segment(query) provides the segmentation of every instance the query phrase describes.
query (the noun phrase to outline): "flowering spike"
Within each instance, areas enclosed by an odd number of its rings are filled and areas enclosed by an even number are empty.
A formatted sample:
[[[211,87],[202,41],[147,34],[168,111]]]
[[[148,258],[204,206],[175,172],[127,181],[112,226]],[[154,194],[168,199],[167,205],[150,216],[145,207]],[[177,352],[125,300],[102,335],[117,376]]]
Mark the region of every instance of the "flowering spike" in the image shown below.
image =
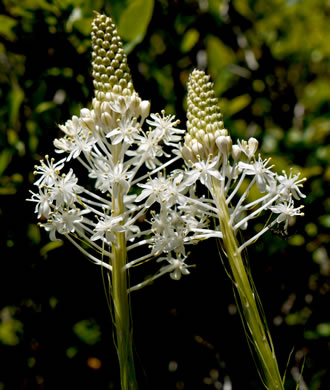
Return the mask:
[[[35,168],[37,190],[28,201],[35,202],[35,210],[43,228],[49,233],[51,240],[59,240],[58,235],[63,235],[93,262],[109,271],[109,287],[112,298],[122,389],[137,389],[134,367],[128,293],[138,289],[167,273],[176,280],[189,273],[187,246],[212,237],[220,239],[227,257],[246,329],[254,350],[260,361],[264,383],[269,390],[283,390],[284,386],[278,368],[271,340],[262,317],[261,307],[242,256],[242,250],[275,226],[282,225],[285,234],[292,219],[303,214],[294,202],[306,197],[300,190],[305,180],[293,172],[277,175],[269,164],[270,160],[257,155],[258,141],[252,137],[248,141],[239,140],[234,144],[223,124],[222,117],[209,77],[202,71],[194,70],[190,76],[188,90],[187,133],[182,147],[181,136],[186,131],[175,127],[180,123],[173,115],[151,114],[148,120],[150,103],[142,100],[134,90],[122,44],[111,18],[97,13],[92,25],[92,60],[95,94],[91,109],[82,108],[79,116],[74,116],[60,127],[65,136],[54,141],[56,152],[68,154],[58,162],[46,155]],[[157,273],[130,288],[128,269],[153,260],[161,264]],[[263,229],[240,245],[237,238],[240,230],[244,230],[255,219],[264,217],[267,211],[270,215]],[[73,168],[66,169],[73,159],[79,162],[90,179],[95,179],[94,189],[79,185]],[[186,164],[183,168],[174,168],[169,174],[167,169],[181,158],[185,158]],[[205,187],[210,197],[197,194],[201,185]],[[142,190],[136,195],[136,185]]]
[[[197,161],[197,152],[202,160],[206,160],[210,154],[216,155],[219,154],[216,141],[218,137],[228,136],[228,133],[224,126],[218,102],[213,89],[213,83],[209,81],[210,77],[200,70],[195,69],[190,76],[188,84],[188,94],[187,101],[188,105],[187,114],[187,128],[188,132],[185,138],[185,146],[184,155],[191,157],[193,161]]]
[[[130,96],[134,91],[133,85],[129,68],[127,62],[127,57],[123,49],[123,45],[118,33],[115,25],[110,17],[97,13],[92,23],[92,30],[91,34],[92,46],[92,62],[95,92],[96,98],[100,101],[104,100],[104,96],[108,92],[123,96]]]

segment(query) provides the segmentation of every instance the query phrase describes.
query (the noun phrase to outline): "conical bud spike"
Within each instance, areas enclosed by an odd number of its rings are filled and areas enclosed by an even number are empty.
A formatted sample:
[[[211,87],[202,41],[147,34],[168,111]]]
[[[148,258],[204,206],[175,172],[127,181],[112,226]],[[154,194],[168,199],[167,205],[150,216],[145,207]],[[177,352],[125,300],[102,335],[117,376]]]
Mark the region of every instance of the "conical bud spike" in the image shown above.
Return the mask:
[[[213,89],[213,83],[210,82],[210,76],[206,75],[204,71],[195,69],[191,74],[188,81],[187,112],[187,126],[189,137],[186,137],[185,141],[185,146],[193,151],[191,147],[193,139],[197,139],[203,147],[205,156],[214,155],[219,153],[216,143],[216,140],[219,135],[227,137],[228,133],[224,126],[218,102]],[[209,140],[215,140],[211,143]]]
[[[124,53],[122,41],[118,34],[116,27],[111,18],[101,14],[97,13],[92,23],[91,39],[92,43],[92,63],[95,93],[96,98],[101,101],[104,99],[105,94],[109,92],[124,96],[131,96],[134,91],[133,85],[126,54]]]

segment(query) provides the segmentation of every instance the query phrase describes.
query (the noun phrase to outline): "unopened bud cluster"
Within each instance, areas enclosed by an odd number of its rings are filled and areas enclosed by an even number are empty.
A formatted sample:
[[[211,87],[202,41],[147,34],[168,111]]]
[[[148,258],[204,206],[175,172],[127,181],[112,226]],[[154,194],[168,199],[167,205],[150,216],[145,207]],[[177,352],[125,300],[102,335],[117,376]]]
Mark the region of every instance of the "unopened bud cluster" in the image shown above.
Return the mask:
[[[225,129],[217,99],[213,89],[213,83],[209,81],[210,76],[199,70],[195,69],[190,76],[188,84],[188,94],[187,101],[188,105],[187,114],[187,133],[185,137],[185,145],[183,149],[183,155],[186,161],[190,161],[195,162],[199,160],[205,160],[211,155],[215,155],[219,153],[229,154],[231,147],[231,140],[226,129]]]
[[[127,57],[123,49],[123,45],[117,31],[116,27],[111,18],[101,14],[97,14],[92,24],[92,30],[91,34],[92,42],[92,62],[94,82],[95,94],[98,100],[102,101],[106,92],[111,92],[118,95],[127,96],[131,95],[134,90],[129,68],[127,62]]]

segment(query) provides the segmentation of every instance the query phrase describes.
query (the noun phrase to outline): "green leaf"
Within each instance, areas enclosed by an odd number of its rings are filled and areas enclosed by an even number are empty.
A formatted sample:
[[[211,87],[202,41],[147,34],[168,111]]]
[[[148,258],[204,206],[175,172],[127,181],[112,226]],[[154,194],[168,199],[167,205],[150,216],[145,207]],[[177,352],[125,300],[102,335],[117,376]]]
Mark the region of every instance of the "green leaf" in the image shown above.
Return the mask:
[[[303,236],[299,234],[294,235],[292,238],[289,239],[289,244],[293,246],[302,246],[305,242],[305,240]]]
[[[16,3],[19,7],[19,8],[31,10],[35,10],[40,9],[58,14],[59,13],[59,9],[57,5],[49,3],[45,0],[14,0],[13,3]]]
[[[32,243],[37,244],[40,242],[40,231],[39,227],[35,224],[30,224],[28,225],[27,234],[29,238]]]
[[[218,38],[214,36],[209,36],[207,39],[207,51],[208,57],[210,64],[208,65],[217,70],[221,70],[225,67],[235,62],[235,53]]]
[[[79,6],[80,6],[82,10],[83,16],[88,17],[94,17],[94,16],[93,12],[96,11],[100,12],[102,8],[104,5],[104,0],[79,0]],[[110,1],[112,2],[114,0]]]
[[[251,99],[250,95],[246,94],[235,97],[234,99],[231,99],[229,103],[227,108],[229,112],[226,113],[228,114],[226,115],[231,116],[242,110],[250,104],[251,100]]]
[[[47,258],[48,252],[49,252],[62,246],[63,245],[63,241],[51,241],[42,247],[40,251],[40,255],[45,258]]]
[[[325,337],[330,337],[330,323],[321,323],[317,325],[316,329],[319,335]]]
[[[84,35],[88,37],[91,31],[91,26],[93,19],[93,17],[84,17],[74,21],[73,24],[74,28],[76,29]]]
[[[13,27],[17,25],[17,21],[14,19],[8,16],[4,15],[0,15],[0,35],[4,36],[7,40],[13,41],[15,39],[15,35],[12,30]]]
[[[16,84],[12,88],[8,95],[9,105],[9,119],[8,123],[9,127],[15,127],[15,123],[17,122],[18,118],[19,110],[24,98],[24,93],[22,89]]]
[[[93,320],[83,320],[78,322],[73,326],[73,330],[76,335],[85,343],[89,345],[93,345],[100,341],[101,336],[101,332],[99,327],[97,323]]]
[[[190,51],[198,41],[200,33],[199,35],[199,32],[197,30],[192,28],[192,29],[187,30],[183,37],[183,39],[181,43],[181,51],[185,53]]]
[[[125,40],[134,42],[135,45],[142,41],[145,35],[146,31],[151,19],[154,5],[154,0],[133,0],[121,15],[118,24],[118,32],[121,37]],[[132,48],[130,46],[130,51]]]
[[[314,331],[308,330],[304,332],[304,338],[308,340],[317,340],[319,337],[318,333]]]
[[[229,67],[236,62],[235,53],[218,38],[214,36],[208,36],[206,42],[206,47],[208,62],[208,70],[215,83],[214,87],[216,95],[220,95],[224,92],[229,89],[234,79],[233,72],[229,71]]]
[[[4,149],[0,154],[0,176],[1,176],[9,164],[12,158],[12,151],[9,149]]]
[[[36,152],[39,141],[36,130],[37,128],[37,124],[36,122],[31,120],[27,120],[26,123],[26,128],[28,132],[29,136],[28,139],[28,143],[29,149],[31,153],[35,153]]]
[[[23,324],[19,321],[13,318],[14,311],[14,307],[6,306],[0,312],[1,323],[0,324],[0,343],[11,346],[14,346],[18,344],[20,340],[19,336],[23,333]]]
[[[320,224],[326,228],[330,228],[330,214],[326,214],[324,215],[320,217],[319,218]]]
[[[250,20],[254,20],[255,19],[255,15],[249,6],[249,2],[248,2],[245,0],[234,0],[233,5],[234,3],[234,7],[238,13]]]
[[[285,318],[285,322],[290,326],[301,325],[305,325],[312,312],[310,308],[306,307],[305,307],[301,310],[293,313],[289,313]]]
[[[42,113],[46,111],[55,107],[57,105],[53,102],[51,101],[47,101],[39,104],[35,109],[36,113]]]
[[[73,346],[71,347],[69,347],[66,351],[66,356],[71,359],[75,356],[77,355],[78,351],[77,347]]]
[[[320,323],[316,326],[316,330],[306,330],[304,333],[304,337],[311,340],[315,339],[315,340],[320,338],[321,337],[330,337],[330,323]]]

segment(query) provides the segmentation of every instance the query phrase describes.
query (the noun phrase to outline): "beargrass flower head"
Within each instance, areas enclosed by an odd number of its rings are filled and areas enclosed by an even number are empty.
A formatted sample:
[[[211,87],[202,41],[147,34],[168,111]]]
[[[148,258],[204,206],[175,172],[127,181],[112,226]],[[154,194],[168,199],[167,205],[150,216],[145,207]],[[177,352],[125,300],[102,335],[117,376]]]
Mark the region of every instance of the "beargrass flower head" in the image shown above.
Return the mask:
[[[277,223],[284,223],[284,230],[287,229],[288,219],[284,216],[291,213],[297,216],[302,215],[300,207],[295,207],[292,199],[298,200],[306,196],[300,190],[305,179],[300,179],[300,174],[293,174],[292,169],[288,175],[284,172],[280,175],[276,173],[275,166],[270,164],[271,158],[263,159],[258,151],[259,141],[253,137],[246,140],[238,140],[234,143],[229,133],[224,127],[223,118],[209,78],[203,71],[194,70],[189,79],[188,85],[187,130],[181,152],[187,166],[185,182],[189,185],[199,183],[210,191],[211,198],[208,202],[209,209],[217,210],[218,215],[228,213],[229,219],[226,223],[230,225],[236,235],[239,230],[246,229],[253,219],[258,218],[258,222],[264,223],[264,228],[251,238],[242,244],[240,250],[254,242],[264,233]],[[221,197],[228,210],[219,212],[219,196]],[[200,213],[206,208],[204,200],[195,200],[201,205]],[[217,230],[222,234],[220,225]],[[281,214],[277,217],[273,217],[277,213]],[[254,199],[250,199],[253,192]]]
[[[223,238],[224,233],[220,222],[219,193],[228,212],[228,223],[235,235],[246,228],[253,220],[264,221],[264,228],[251,238],[241,244],[240,250],[251,244],[276,223],[283,223],[286,230],[288,214],[298,216],[302,214],[294,202],[306,196],[301,192],[303,179],[292,172],[278,175],[268,159],[263,159],[258,152],[258,141],[252,137],[247,140],[239,140],[235,143],[224,125],[223,119],[210,77],[200,70],[194,70],[189,77],[187,103],[187,130],[178,128],[180,121],[164,112],[149,114],[150,103],[141,99],[135,90],[121,40],[112,19],[104,15],[96,14],[92,27],[92,60],[95,94],[91,108],[83,108],[80,113],[59,126],[64,136],[54,140],[55,152],[62,157],[58,160],[46,156],[35,169],[37,191],[33,192],[30,201],[35,202],[35,211],[43,226],[50,234],[50,239],[57,239],[62,234],[95,263],[103,265],[105,256],[112,258],[119,235],[123,234],[127,243],[128,258],[126,268],[144,263],[148,260],[163,258],[161,266],[150,281],[168,272],[173,276],[185,269],[183,264],[188,260],[186,246],[211,237]],[[70,165],[72,159],[80,163],[83,170],[77,174]],[[183,158],[184,168],[171,168],[172,164]],[[208,198],[199,191],[204,185],[212,196]],[[251,199],[252,190],[260,196]],[[146,253],[141,256],[142,247]],[[80,175],[86,176],[81,182]]]
[[[54,140],[55,153],[61,156],[58,160],[47,155],[35,168],[36,182],[29,201],[35,203],[35,211],[42,227],[48,232],[51,241],[64,237],[80,250],[86,257],[109,273],[110,289],[113,301],[114,320],[122,389],[137,388],[133,360],[128,293],[139,289],[167,273],[174,281],[190,274],[191,264],[187,247],[210,238],[220,239],[229,264],[249,338],[263,368],[263,380],[268,389],[283,389],[272,345],[261,321],[259,307],[240,253],[275,225],[282,225],[285,232],[291,220],[302,215],[302,206],[294,203],[306,197],[301,190],[304,181],[299,174],[282,172],[279,176],[270,158],[264,159],[258,152],[258,141],[252,137],[234,142],[224,123],[210,77],[200,70],[194,70],[189,77],[187,103],[187,130],[178,128],[180,121],[164,111],[150,114],[150,103],[141,99],[134,87],[121,40],[111,18],[97,13],[92,24],[92,61],[95,95],[90,108],[82,108],[80,113],[59,126],[64,136]],[[152,262],[156,269],[152,275],[133,286],[128,282],[129,270]],[[238,240],[255,219],[263,227],[255,230],[252,237]]]
[[[149,115],[150,103],[142,100],[134,89],[122,43],[112,19],[97,13],[92,26],[92,60],[95,94],[91,108],[82,108],[80,113],[59,126],[64,136],[54,140],[55,152],[62,157],[58,160],[47,156],[35,167],[36,189],[29,200],[35,203],[35,211],[41,220],[40,224],[49,234],[51,240],[58,240],[60,236],[65,237],[93,262],[111,271],[116,257],[125,252],[123,270],[154,260],[155,264],[159,264],[158,272],[142,283],[131,287],[132,291],[167,273],[175,280],[188,273],[186,246],[199,241],[200,231],[194,231],[193,227],[205,227],[205,217],[195,213],[194,209],[187,207],[187,194],[190,185],[185,170],[167,169],[180,158],[180,149],[184,130],[178,128],[179,120],[163,111]],[[82,166],[77,174],[72,166],[74,160]]]
[[[208,77],[204,72],[195,70],[189,79],[188,90],[187,132],[181,153],[186,163],[186,183],[196,189],[206,187],[208,198],[199,198],[190,191],[190,199],[185,204],[194,203],[198,215],[209,216],[214,224],[195,229],[203,238],[218,237],[227,260],[228,272],[231,276],[238,305],[250,345],[256,361],[261,365],[260,374],[265,387],[272,390],[284,390],[284,383],[278,367],[272,342],[266,327],[260,303],[251,275],[247,271],[241,252],[248,246],[252,244],[275,225],[282,225],[285,233],[292,218],[304,215],[301,211],[303,206],[297,206],[293,202],[305,196],[300,190],[304,179],[299,179],[299,174],[293,175],[292,170],[288,176],[284,171],[280,176],[276,171],[274,165],[270,165],[270,158],[264,159],[258,152],[258,141],[252,137],[247,140],[237,140],[236,145],[224,127],[223,120]],[[237,235],[255,221],[262,228],[254,229],[252,237],[244,239],[244,233]]]

